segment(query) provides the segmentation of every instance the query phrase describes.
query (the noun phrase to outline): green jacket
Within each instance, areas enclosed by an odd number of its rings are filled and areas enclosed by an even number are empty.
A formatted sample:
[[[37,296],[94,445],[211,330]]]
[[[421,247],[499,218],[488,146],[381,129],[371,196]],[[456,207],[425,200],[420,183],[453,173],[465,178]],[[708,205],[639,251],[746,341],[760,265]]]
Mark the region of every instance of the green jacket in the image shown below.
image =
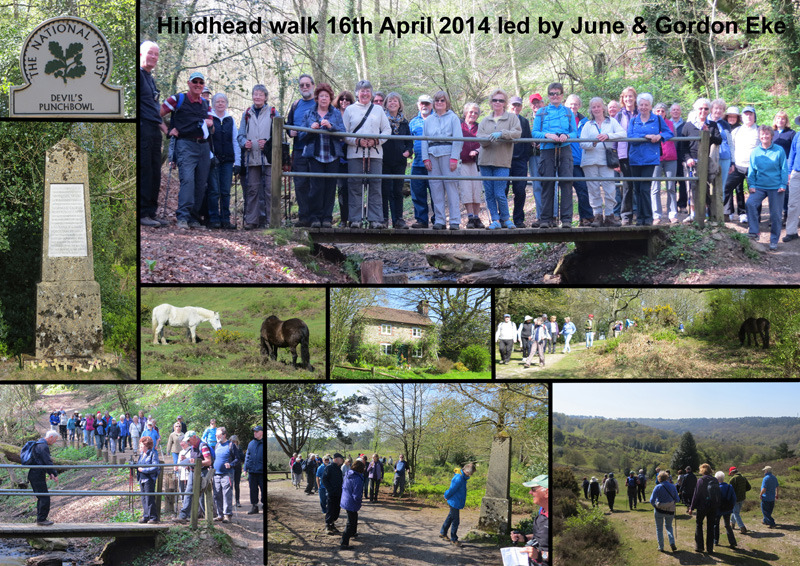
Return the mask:
[[[589,332],[594,331],[593,324],[593,320],[591,319],[587,319],[586,324],[585,322],[584,330]]]
[[[737,473],[734,476],[730,478],[729,483],[733,488],[736,495],[737,502],[743,501],[746,497],[746,492],[751,490],[751,486],[748,480],[743,476]]]

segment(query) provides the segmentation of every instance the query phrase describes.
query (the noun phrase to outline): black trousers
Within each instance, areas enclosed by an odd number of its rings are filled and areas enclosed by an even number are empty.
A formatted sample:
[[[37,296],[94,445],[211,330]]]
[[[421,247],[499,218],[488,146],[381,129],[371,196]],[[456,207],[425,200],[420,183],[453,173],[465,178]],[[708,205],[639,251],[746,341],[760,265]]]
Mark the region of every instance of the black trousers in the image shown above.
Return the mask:
[[[47,520],[50,509],[50,497],[46,496],[37,496],[37,522],[43,522]],[[34,493],[47,493],[48,491],[45,475],[33,475],[29,473],[28,478]]]
[[[259,488],[261,493],[261,503],[264,504],[264,486],[263,473],[258,473],[248,472],[248,480],[250,492],[250,501],[251,505],[257,505],[259,501]]]
[[[145,519],[153,519],[158,520],[158,509],[155,508],[155,496],[151,495],[142,495],[143,517]],[[143,494],[154,493],[156,480],[154,479],[144,479],[140,481],[140,489]]]
[[[306,475],[307,485],[305,491],[305,493],[309,494],[313,493],[316,486],[315,477],[314,473],[308,473],[307,471]]]
[[[142,123],[140,130],[139,147],[139,157],[140,173],[138,183],[140,213],[142,217],[154,217],[156,213],[161,180],[161,152],[163,136],[158,126],[154,124]]]
[[[403,218],[403,179],[382,179],[382,204],[384,219],[388,224],[391,215],[392,224]],[[405,161],[396,163],[389,163],[384,161],[383,174],[405,174],[406,166]]]
[[[729,544],[730,547],[736,547],[737,543],[731,523],[731,513],[729,512],[716,516],[714,527],[714,538],[715,544],[719,544],[720,532],[720,520],[723,518]]]
[[[343,534],[341,543],[345,545],[349,544],[349,539],[357,533],[358,512],[346,511],[348,519],[347,521],[346,528]]]
[[[705,519],[706,524],[705,528],[706,542],[705,547],[708,553],[713,552],[714,540],[714,532],[716,509],[711,508],[702,510],[698,509],[696,517],[696,528],[695,535],[696,549],[702,550],[704,547],[703,540],[704,542],[703,523]]]
[[[326,525],[333,525],[339,518],[341,509],[340,505],[342,492],[331,493],[333,492],[328,491],[327,496],[327,511],[325,515],[325,521]]]
[[[632,219],[634,213],[638,212],[638,203],[635,197],[634,183],[631,181],[622,181],[621,205],[620,213],[621,218],[625,218]],[[628,158],[620,158],[620,171],[623,178],[634,176]]]
[[[234,486],[235,500],[237,504],[240,502],[240,484],[241,480],[242,470],[241,466],[239,466],[234,468],[234,480],[233,482]]]
[[[508,363],[512,354],[514,341],[513,340],[499,339],[499,347],[501,358],[503,362]]]
[[[572,152],[569,146],[551,149],[542,149],[540,153],[539,174],[544,177],[569,177],[573,177],[573,159]],[[561,198],[559,212],[562,223],[571,224],[573,208],[572,193],[572,181],[558,181]],[[542,210],[540,214],[542,222],[558,221],[552,217],[553,205],[555,194],[555,181],[542,181]]]
[[[606,495],[609,507],[612,512],[616,495],[616,492],[607,492]]]
[[[510,181],[513,192],[513,223],[518,226],[524,223],[525,218],[524,211],[526,196],[527,181]],[[512,160],[509,176],[527,176],[528,168],[528,159],[522,160]],[[508,184],[506,187],[506,195],[508,195]]]
[[[746,214],[744,191],[743,182],[747,178],[748,168],[736,166],[733,172],[729,174],[724,189],[723,203],[725,215],[738,214]],[[734,210],[734,193],[736,200],[736,210]]]

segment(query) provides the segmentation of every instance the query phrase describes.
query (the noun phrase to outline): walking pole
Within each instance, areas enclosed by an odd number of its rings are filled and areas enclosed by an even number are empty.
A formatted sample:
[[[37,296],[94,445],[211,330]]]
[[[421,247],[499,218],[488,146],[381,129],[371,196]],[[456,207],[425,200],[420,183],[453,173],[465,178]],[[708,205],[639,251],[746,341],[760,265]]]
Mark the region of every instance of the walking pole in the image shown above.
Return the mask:
[[[234,202],[235,200],[233,215],[233,224],[235,228],[238,227],[236,216],[237,211],[238,207],[238,194],[239,182],[241,174],[241,167],[240,169],[240,173],[234,176]]]
[[[169,166],[169,170],[167,188],[162,208],[162,212],[161,217],[166,219],[166,207],[170,190],[172,173],[175,166],[173,162],[170,162]]]
[[[365,201],[365,193],[368,194],[368,188],[364,186],[368,183],[366,178],[362,177],[361,190],[362,218],[361,220],[362,228],[367,220],[368,207]],[[362,146],[362,174],[366,174],[368,170],[367,151],[366,147]]]

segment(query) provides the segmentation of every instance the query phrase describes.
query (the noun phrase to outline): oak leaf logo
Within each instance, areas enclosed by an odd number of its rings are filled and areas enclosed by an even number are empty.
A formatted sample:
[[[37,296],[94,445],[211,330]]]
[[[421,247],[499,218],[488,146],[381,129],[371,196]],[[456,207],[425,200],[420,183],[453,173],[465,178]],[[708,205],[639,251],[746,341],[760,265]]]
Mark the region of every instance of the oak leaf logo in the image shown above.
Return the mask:
[[[83,43],[71,43],[64,52],[60,44],[52,40],[49,44],[49,50],[55,58],[47,63],[45,67],[45,74],[52,74],[57,78],[62,78],[66,85],[68,78],[78,78],[82,76],[86,73],[86,68],[82,62]]]

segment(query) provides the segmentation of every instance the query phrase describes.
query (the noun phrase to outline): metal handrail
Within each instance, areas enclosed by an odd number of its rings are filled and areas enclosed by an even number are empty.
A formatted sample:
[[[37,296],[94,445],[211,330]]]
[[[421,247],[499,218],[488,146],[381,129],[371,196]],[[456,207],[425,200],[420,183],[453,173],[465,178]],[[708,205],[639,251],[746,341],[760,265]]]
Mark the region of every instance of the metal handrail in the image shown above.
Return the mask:
[[[372,134],[365,134],[324,130],[292,125],[288,125],[284,123],[282,129],[288,131],[297,131],[328,135],[335,137],[344,137],[378,139],[388,139],[404,141],[409,140],[413,141],[420,140],[453,142],[451,141],[491,142],[490,138],[464,137],[444,137],[412,135]],[[517,138],[512,140],[500,139],[496,141],[511,143],[533,142],[537,143],[591,143],[597,140],[589,139],[571,138],[563,142],[559,142],[546,138]],[[627,142],[643,142],[652,143],[648,138],[620,138],[612,140],[607,140],[606,143]],[[674,137],[664,141],[700,141],[700,136]]]
[[[20,469],[96,469],[119,468],[134,468],[143,467],[135,463],[133,464],[120,464],[98,465],[12,465],[7,465],[9,464],[0,465],[0,469],[5,468]],[[192,463],[179,463],[175,464],[169,463],[165,463],[161,464],[151,464],[146,467],[155,467],[194,466]]]
[[[193,495],[193,492],[134,492],[112,491],[96,492],[73,490],[55,490],[44,493],[40,493],[23,490],[4,490],[0,489],[0,496],[70,496],[74,495],[89,496],[131,496],[138,497],[143,495],[150,496],[162,496]]]
[[[535,180],[542,181],[609,181],[614,182],[641,181],[696,181],[697,177],[576,177],[572,176],[556,177],[535,177],[501,176],[484,177],[444,175],[418,175],[388,174],[344,173],[300,172],[288,172],[281,172],[284,177],[333,178],[383,179],[456,180],[470,180],[479,181],[492,180],[529,181]]]

